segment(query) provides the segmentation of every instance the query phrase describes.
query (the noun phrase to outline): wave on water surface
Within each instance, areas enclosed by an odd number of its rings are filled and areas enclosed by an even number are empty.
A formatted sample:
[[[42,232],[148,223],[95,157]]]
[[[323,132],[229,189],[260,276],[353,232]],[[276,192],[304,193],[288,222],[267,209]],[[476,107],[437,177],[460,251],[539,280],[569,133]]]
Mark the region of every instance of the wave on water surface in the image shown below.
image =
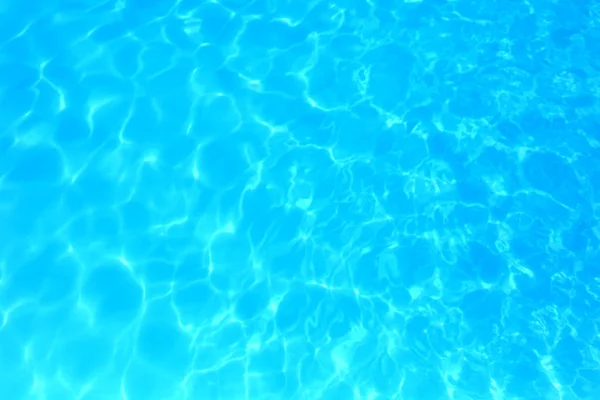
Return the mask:
[[[294,399],[443,400],[591,400],[599,397],[600,234],[595,199],[600,197],[600,5],[599,1],[345,0],[324,1],[276,0],[109,0],[104,2],[58,0],[1,3],[0,7],[0,398],[14,400],[180,400]]]

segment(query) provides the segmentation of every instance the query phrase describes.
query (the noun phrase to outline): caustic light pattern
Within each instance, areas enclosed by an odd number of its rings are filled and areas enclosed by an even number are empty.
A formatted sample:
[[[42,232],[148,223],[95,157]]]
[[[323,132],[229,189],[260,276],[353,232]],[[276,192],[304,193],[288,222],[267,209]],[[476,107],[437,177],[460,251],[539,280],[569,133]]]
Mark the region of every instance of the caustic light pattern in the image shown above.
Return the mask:
[[[0,398],[14,400],[386,400],[591,400],[600,398],[600,231],[597,214],[600,195],[600,7],[599,1],[427,0],[108,0],[0,1]]]

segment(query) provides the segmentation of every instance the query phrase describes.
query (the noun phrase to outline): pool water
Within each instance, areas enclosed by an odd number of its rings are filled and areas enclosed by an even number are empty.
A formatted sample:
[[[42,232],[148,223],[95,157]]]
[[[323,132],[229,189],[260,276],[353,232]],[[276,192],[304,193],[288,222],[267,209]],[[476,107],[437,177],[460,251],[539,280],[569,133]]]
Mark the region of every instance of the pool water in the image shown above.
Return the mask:
[[[538,400],[600,399],[600,4],[599,0],[453,0],[107,0],[37,0],[22,2],[0,1],[0,398],[10,400],[239,400]]]

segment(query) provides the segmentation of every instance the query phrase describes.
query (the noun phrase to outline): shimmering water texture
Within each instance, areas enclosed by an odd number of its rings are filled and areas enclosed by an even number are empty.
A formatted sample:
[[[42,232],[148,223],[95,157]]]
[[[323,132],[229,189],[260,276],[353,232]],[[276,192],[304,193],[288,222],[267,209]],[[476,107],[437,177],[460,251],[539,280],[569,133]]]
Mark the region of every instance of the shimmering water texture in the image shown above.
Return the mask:
[[[600,2],[596,1],[430,0],[212,0],[109,0],[0,1],[0,398],[10,400],[321,400],[596,400],[600,398],[600,229],[598,225],[600,193]]]

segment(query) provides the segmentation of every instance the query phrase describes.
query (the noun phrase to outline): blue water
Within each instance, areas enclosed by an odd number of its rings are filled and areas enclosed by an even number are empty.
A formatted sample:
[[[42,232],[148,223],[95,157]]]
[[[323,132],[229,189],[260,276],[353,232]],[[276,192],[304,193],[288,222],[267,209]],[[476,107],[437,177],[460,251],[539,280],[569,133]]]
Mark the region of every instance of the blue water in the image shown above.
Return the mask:
[[[600,1],[353,0],[107,0],[0,0],[0,399],[87,400],[351,400],[598,400],[600,391]]]

